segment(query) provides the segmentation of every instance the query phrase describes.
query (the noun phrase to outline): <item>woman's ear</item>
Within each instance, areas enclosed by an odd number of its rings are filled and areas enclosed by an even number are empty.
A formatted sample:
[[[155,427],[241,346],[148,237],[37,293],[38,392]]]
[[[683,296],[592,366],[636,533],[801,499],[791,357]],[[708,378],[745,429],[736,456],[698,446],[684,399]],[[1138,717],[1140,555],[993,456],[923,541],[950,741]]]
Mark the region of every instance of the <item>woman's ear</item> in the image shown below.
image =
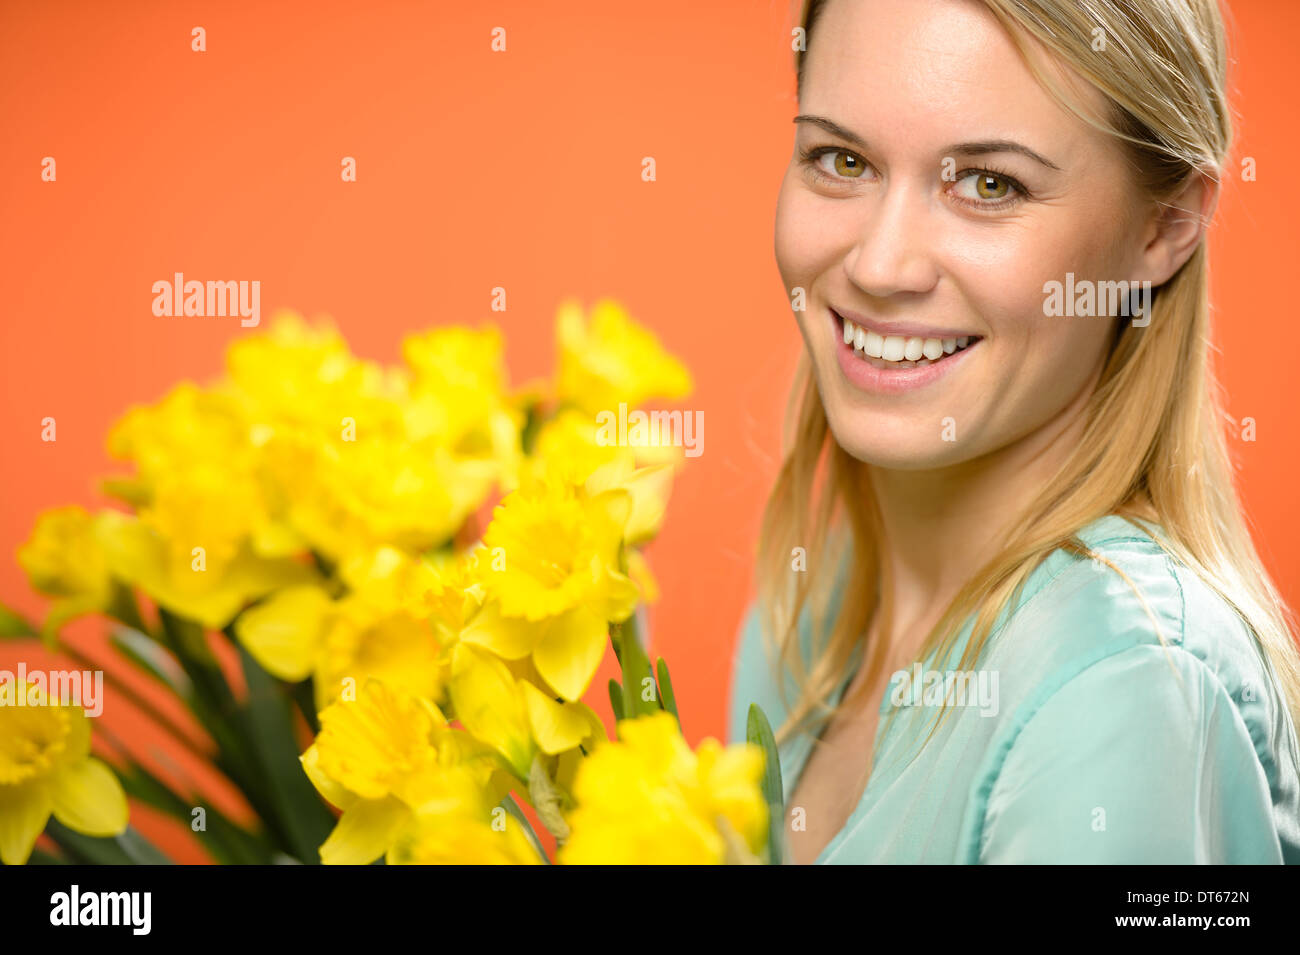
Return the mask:
[[[1208,172],[1198,172],[1191,175],[1182,190],[1174,199],[1159,203],[1148,225],[1147,240],[1141,254],[1146,279],[1156,288],[1168,281],[1191,256],[1202,239],[1215,210],[1220,192],[1220,181]]]

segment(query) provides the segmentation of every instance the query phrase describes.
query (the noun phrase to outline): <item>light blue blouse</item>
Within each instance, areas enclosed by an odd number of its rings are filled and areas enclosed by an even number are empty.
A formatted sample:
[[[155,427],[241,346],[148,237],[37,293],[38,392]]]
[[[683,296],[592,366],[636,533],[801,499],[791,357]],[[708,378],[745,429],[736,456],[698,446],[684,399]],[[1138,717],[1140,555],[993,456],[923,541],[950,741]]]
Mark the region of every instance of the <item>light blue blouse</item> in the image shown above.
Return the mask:
[[[1168,648],[1128,583],[1106,565],[1058,550],[1035,570],[1013,606],[1004,611],[974,670],[950,683],[953,710],[916,758],[908,762],[939,712],[937,682],[949,672],[929,658],[923,670],[894,675],[882,699],[872,775],[858,806],[815,861],[825,863],[1300,863],[1300,785],[1296,733],[1274,673],[1249,627],[1197,575],[1168,556],[1142,528],[1113,514],[1093,522],[1078,537],[1120,567],[1143,594]],[[776,730],[785,717],[755,610],[750,607],[734,657],[728,726],[730,741],[744,740],[749,703],[760,703]],[[814,742],[806,732],[780,747],[788,829],[794,808],[788,802]],[[967,620],[950,660],[956,668],[974,621]],[[806,617],[801,632],[805,658],[812,645]],[[841,699],[854,673],[848,672],[835,694]],[[903,707],[889,726],[886,718],[893,705]],[[796,697],[792,675],[786,672],[792,702]]]

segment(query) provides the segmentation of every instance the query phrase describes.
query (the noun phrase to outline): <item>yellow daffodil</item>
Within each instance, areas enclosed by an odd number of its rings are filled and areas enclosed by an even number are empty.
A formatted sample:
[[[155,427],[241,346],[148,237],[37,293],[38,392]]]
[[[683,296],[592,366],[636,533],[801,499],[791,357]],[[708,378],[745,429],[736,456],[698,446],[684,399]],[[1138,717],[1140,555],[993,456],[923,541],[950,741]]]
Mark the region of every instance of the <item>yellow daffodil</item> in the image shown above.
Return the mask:
[[[568,864],[720,864],[728,858],[728,832],[736,834],[753,855],[761,852],[767,836],[767,808],[759,786],[764,764],[761,749],[748,743],[724,747],[714,739],[705,739],[693,753],[681,736],[675,717],[665,712],[618,722],[619,740],[601,744],[579,765],[573,789],[577,805],[568,818],[571,834],[558,853],[558,861]]]
[[[657,536],[665,516],[672,485],[673,472],[671,465],[659,465],[636,469],[629,457],[622,456],[595,470],[586,480],[586,492],[593,497],[609,490],[621,489],[628,492],[631,504],[623,528],[623,540],[630,547],[642,546]]]
[[[440,569],[431,561],[414,559],[392,548],[382,548],[364,557],[359,556],[342,565],[341,574],[351,590],[348,595],[336,601],[318,586],[288,587],[242,614],[235,624],[236,636],[260,664],[271,674],[294,683],[314,675],[317,707],[322,709],[345,691],[373,676],[394,687],[437,701],[443,700],[450,661],[449,653],[465,618],[477,605],[466,589],[466,560],[447,562]]]
[[[688,395],[693,386],[689,372],[681,363],[664,349],[654,334],[634,321],[620,305],[610,300],[601,300],[593,306],[589,322],[585,320],[581,305],[575,301],[567,301],[559,308],[557,318],[557,337],[559,356],[558,387],[560,399],[594,415],[602,411],[616,411],[622,402],[633,408],[652,398],[677,399]]]
[[[301,759],[305,772],[325,799],[343,811],[339,823],[319,851],[324,864],[368,864],[388,852],[400,835],[408,845],[416,811],[435,816],[443,813],[463,817],[469,806],[497,806],[510,788],[493,752],[463,731],[451,728],[437,707],[425,699],[367,680],[355,700],[334,702],[320,713],[321,731]],[[483,824],[491,826],[490,811],[482,812]]]
[[[520,822],[498,804],[491,803],[479,786],[462,771],[453,768],[438,779],[438,790],[420,810],[415,811],[395,835],[387,856],[388,864],[445,865],[538,865],[543,861]]]
[[[630,449],[595,442],[591,416],[574,409],[565,409],[541,428],[525,475],[530,482],[558,481],[583,486],[589,495],[621,487],[631,495],[631,504],[623,532],[627,547],[642,547],[657,535],[664,519],[676,464],[672,460],[637,468],[638,456]],[[636,584],[645,602],[657,600],[658,587],[648,564],[639,550],[628,550],[628,575]]]
[[[46,511],[38,517],[30,538],[18,551],[18,561],[26,573],[33,588],[43,594],[56,598],[45,619],[43,633],[47,641],[53,638],[63,623],[77,616],[107,610],[112,603],[114,587],[99,536],[100,519],[80,507],[70,506]]]
[[[317,575],[309,566],[286,558],[266,558],[255,555],[247,542],[232,551],[219,547],[210,558],[205,548],[209,538],[167,539],[142,519],[107,511],[101,517],[100,536],[112,575],[141,589],[167,610],[212,629],[220,629],[232,620],[247,603],[277,589],[316,580]]]
[[[454,716],[471,734],[501,754],[520,780],[528,780],[534,759],[540,754],[556,756],[605,738],[603,725],[593,710],[584,703],[557,700],[546,694],[532,680],[518,679],[505,662],[462,642],[454,649],[450,690]]]
[[[596,430],[593,416],[576,408],[566,408],[542,425],[538,432],[532,453],[526,467],[527,476],[536,479],[552,478],[574,484],[582,484],[592,472],[631,452],[614,444],[599,444],[595,438]]]
[[[16,699],[4,699],[0,709],[0,859],[7,865],[25,864],[51,814],[70,829],[91,836],[115,836],[124,832],[128,822],[128,806],[122,786],[107,765],[90,755],[90,720],[78,705],[62,705],[47,698],[35,682],[18,688],[13,682],[0,684],[0,698],[25,691],[25,706],[14,705]]]
[[[234,394],[243,402],[254,425],[254,439],[260,446],[274,439],[293,439],[303,434],[310,439],[322,434],[338,433],[344,418],[366,421],[390,414],[393,400],[401,394],[401,380],[375,363],[361,361],[352,355],[344,339],[327,319],[309,325],[299,314],[284,309],[274,314],[265,331],[238,339],[227,349],[226,366]]]
[[[337,332],[326,324],[313,328],[291,312],[274,319],[268,332],[239,341],[228,353],[229,390],[241,402],[275,502],[283,505],[288,524],[315,552],[337,561],[387,544],[417,553],[447,542],[486,498],[494,485],[517,473],[519,414],[507,399],[498,333],[445,329],[408,339],[405,348],[410,369],[390,369],[354,358]]]
[[[319,552],[338,560],[385,544],[418,553],[450,542],[465,521],[487,498],[501,471],[498,465],[488,458],[463,458],[437,443],[412,443],[404,434],[367,431],[365,422],[358,419],[355,439],[334,436],[317,442],[310,479],[290,506],[292,522]]]
[[[137,474],[105,481],[107,490],[136,508],[143,520],[169,541],[188,550],[197,537],[215,562],[227,558],[248,541],[253,552],[264,557],[288,556],[304,549],[303,540],[287,525],[283,497],[270,482],[263,454],[254,441],[255,427],[242,400],[224,388],[204,389],[187,382],[176,386],[156,404],[131,408],[115,425],[107,442],[111,455],[134,462]]]
[[[479,330],[452,327],[435,329],[405,338],[402,348],[404,358],[414,374],[408,411],[408,431],[414,441],[433,437],[462,457],[489,458],[512,475],[520,462],[519,435],[523,417],[509,398],[501,332],[492,326]]]
[[[630,449],[596,444],[591,438],[590,420],[584,413],[568,409],[546,424],[540,432],[526,475],[533,482],[555,481],[584,486],[590,495],[617,488],[626,489],[631,495],[631,508],[624,530],[625,541],[630,546],[640,546],[656,535],[662,522],[671,490],[674,469],[670,463],[637,468],[636,457]]]
[[[537,865],[543,861],[524,828],[524,823],[516,819],[460,766],[449,766],[430,785],[424,805],[413,811],[394,837],[386,858],[389,864],[412,864]]]
[[[608,622],[625,620],[634,611],[638,598],[637,586],[617,568],[624,530],[632,510],[631,494],[617,488],[593,496],[559,482],[522,488],[497,507],[484,539],[481,576],[486,597],[484,606],[462,631],[461,640],[480,645],[508,661],[529,657],[548,686],[566,700],[578,700],[586,690],[604,654],[608,636]]]

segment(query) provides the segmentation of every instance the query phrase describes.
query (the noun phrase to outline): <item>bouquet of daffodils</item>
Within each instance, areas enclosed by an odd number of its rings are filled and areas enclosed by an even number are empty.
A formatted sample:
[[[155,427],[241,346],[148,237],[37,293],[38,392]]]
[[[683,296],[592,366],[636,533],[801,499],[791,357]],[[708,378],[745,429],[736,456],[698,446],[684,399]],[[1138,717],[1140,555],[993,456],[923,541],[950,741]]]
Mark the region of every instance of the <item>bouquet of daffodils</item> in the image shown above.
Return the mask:
[[[43,513],[18,557],[35,590],[54,598],[40,627],[0,607],[0,635],[32,636],[86,664],[59,631],[74,616],[102,615],[113,650],[182,702],[205,733],[198,744],[112,668],[109,683],[228,779],[248,804],[241,820],[219,812],[204,795],[161,780],[72,701],[38,679],[1,687],[0,858],[5,862],[167,862],[131,825],[128,797],[189,824],[211,857],[224,863],[540,863],[777,862],[780,786],[770,728],[752,707],[750,743],[726,747],[709,738],[693,752],[680,733],[668,669],[661,657],[653,668],[639,634],[640,609],[658,589],[641,549],[658,533],[681,452],[673,447],[627,447],[599,439],[600,414],[690,393],[689,372],[617,304],[604,300],[587,313],[574,301],[561,305],[557,320],[558,366],[552,381],[510,389],[497,329],[439,328],[405,338],[399,368],[359,360],[333,328],[287,313],[228,348],[225,377],[206,387],[183,382],[155,404],[131,409],[112,429],[107,447],[131,466],[102,484],[122,509],[60,508]],[[615,737],[584,699],[610,646],[623,676],[608,683]],[[109,762],[92,756],[92,734],[111,750]]]

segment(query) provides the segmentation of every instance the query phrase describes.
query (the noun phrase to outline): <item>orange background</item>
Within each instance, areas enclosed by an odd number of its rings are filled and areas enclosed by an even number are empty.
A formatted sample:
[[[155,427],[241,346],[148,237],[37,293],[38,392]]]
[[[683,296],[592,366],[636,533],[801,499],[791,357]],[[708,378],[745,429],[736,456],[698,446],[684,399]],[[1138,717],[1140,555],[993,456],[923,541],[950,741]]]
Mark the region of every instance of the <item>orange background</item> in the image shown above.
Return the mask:
[[[180,378],[208,379],[220,372],[224,345],[244,331],[235,318],[154,318],[151,284],[180,270],[194,279],[260,279],[263,325],[278,306],[333,318],[360,356],[396,362],[401,335],[432,324],[494,322],[504,330],[515,383],[551,371],[554,307],[565,296],[618,298],[692,368],[698,388],[684,406],[705,412],[704,455],[690,460],[650,559],[664,591],[649,620],[654,651],[670,660],[688,740],[722,735],[732,646],[746,600],[760,510],[777,461],[780,416],[799,343],[771,252],[775,195],[791,150],[795,107],[789,33],[797,11],[790,0],[444,3],[58,2],[0,3],[0,253],[4,292],[0,315],[0,600],[34,617],[43,610],[12,558],[40,509],[65,503],[100,504],[95,479],[114,468],[103,450],[108,427],[130,403],[155,400]],[[1300,513],[1293,470],[1300,444],[1290,284],[1296,268],[1300,197],[1291,167],[1300,151],[1290,64],[1300,35],[1300,5],[1288,0],[1241,0],[1232,4],[1238,155],[1257,158],[1258,182],[1229,177],[1213,240],[1214,294],[1229,414],[1257,419],[1258,441],[1233,443],[1260,550],[1287,599],[1300,604]],[[204,781],[207,776],[110,695],[102,724],[166,776]],[[133,820],[185,862],[204,858],[181,829],[142,810]],[[0,645],[0,667],[54,665],[32,642]],[[102,627],[89,621],[71,627],[71,640],[98,658]],[[590,698],[605,717],[610,654]],[[508,312],[490,312],[490,290],[507,289]],[[341,182],[340,160],[356,157],[358,182]],[[58,182],[40,180],[42,157],[56,157]],[[44,416],[57,419],[58,442],[39,440]],[[193,26],[207,29],[207,52],[190,51]],[[507,52],[491,52],[490,31],[507,28]],[[641,181],[642,157],[656,158],[658,181]]]

